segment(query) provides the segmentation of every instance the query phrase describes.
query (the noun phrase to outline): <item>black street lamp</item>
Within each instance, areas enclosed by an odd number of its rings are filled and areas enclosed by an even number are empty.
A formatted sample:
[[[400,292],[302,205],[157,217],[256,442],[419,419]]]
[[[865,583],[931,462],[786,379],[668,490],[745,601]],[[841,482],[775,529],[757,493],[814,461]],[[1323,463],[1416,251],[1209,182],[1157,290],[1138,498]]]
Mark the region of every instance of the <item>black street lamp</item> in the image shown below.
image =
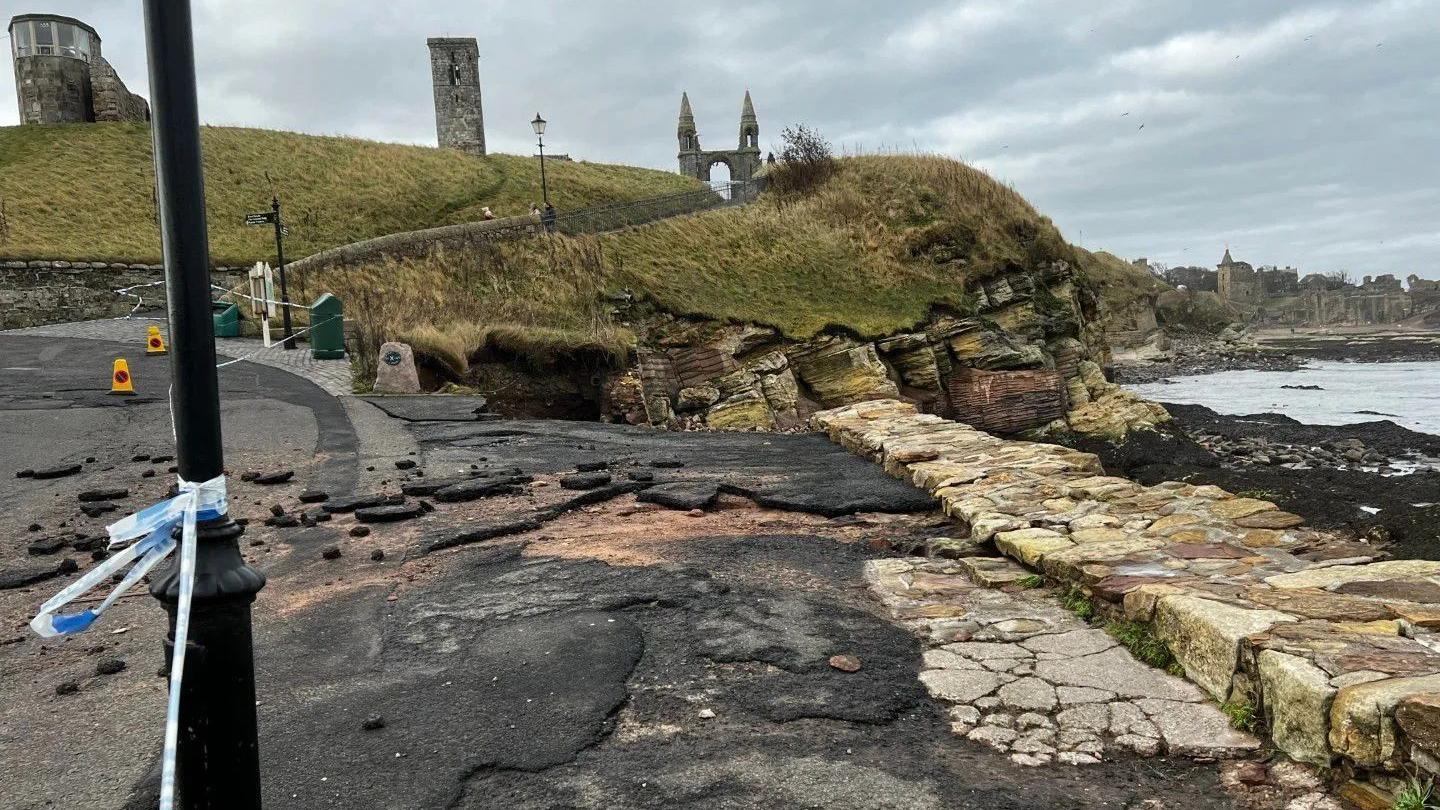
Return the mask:
[[[210,294],[209,265],[190,0],[144,0],[144,12],[151,95],[152,129],[171,338],[172,408],[179,476],[186,482],[203,483],[224,475],[218,386]],[[181,693],[176,784],[180,808],[259,808],[261,803],[251,620],[251,605],[266,579],[244,563],[237,541],[244,528],[223,514],[197,523],[193,596]],[[174,645],[180,582],[178,549],[168,574],[154,580],[149,590],[169,614],[168,648]]]
[[[542,199],[546,207],[549,208],[548,193],[548,188],[546,178],[543,145],[543,135],[545,131],[547,122],[537,113],[536,117],[531,122],[532,128],[537,136],[539,149],[541,180],[542,178]]]

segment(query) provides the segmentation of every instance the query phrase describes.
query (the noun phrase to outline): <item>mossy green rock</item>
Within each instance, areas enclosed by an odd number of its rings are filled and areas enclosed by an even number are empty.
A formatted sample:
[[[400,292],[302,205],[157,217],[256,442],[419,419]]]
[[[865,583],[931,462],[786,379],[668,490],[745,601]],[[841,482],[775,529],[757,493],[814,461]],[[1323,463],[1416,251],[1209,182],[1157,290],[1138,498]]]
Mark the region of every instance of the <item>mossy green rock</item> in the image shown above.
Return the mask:
[[[792,367],[826,408],[872,400],[898,397],[899,391],[881,362],[873,344],[857,344],[839,338],[818,345],[810,344],[794,351],[790,356]]]

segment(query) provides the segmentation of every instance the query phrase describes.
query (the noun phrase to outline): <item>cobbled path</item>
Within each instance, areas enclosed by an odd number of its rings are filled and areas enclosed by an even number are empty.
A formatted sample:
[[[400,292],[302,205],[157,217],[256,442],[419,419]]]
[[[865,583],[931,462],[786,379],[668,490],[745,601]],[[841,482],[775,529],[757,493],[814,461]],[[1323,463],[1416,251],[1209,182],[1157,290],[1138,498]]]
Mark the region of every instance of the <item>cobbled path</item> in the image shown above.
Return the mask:
[[[870,590],[892,616],[927,642],[920,679],[932,696],[949,705],[953,732],[1011,755],[1016,764],[1037,766],[1056,761],[1076,765],[1098,763],[1108,752],[1213,757],[1245,755],[1259,747],[1259,739],[1230,728],[1228,720],[1197,686],[1137,661],[1103,630],[1095,629],[1057,605],[1052,593],[1041,590],[993,590],[971,580],[996,581],[994,564],[985,558],[942,560],[911,558],[868,562],[864,576]]]

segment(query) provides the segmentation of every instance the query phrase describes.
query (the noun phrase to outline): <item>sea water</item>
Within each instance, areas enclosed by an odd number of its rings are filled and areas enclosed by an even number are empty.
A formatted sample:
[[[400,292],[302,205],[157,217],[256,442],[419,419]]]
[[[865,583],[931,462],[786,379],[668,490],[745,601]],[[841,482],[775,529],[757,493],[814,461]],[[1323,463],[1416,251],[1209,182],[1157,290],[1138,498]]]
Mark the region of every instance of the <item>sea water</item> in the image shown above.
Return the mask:
[[[1271,412],[1284,414],[1302,423],[1332,425],[1387,419],[1412,430],[1440,435],[1440,362],[1354,363],[1331,361],[1316,361],[1297,371],[1268,371],[1240,370],[1201,375],[1173,377],[1170,381],[1126,386],[1140,395],[1159,402],[1199,404],[1223,414],[1234,415]],[[1282,386],[1318,386],[1320,390],[1299,390]]]

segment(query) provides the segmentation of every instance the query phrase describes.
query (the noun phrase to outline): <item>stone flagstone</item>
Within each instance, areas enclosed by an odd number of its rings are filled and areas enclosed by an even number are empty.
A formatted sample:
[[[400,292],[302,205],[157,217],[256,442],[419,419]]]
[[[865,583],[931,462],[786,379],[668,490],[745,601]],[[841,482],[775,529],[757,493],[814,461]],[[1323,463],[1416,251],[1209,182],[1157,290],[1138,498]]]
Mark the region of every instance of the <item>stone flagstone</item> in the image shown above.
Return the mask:
[[[876,400],[819,412],[811,420],[834,441],[934,495],[957,526],[947,537],[985,543],[1083,598],[1098,617],[1140,623],[1176,657],[1190,683],[1143,665],[1073,616],[1055,613],[1046,591],[1020,591],[1021,576],[992,577],[998,563],[890,560],[874,566],[870,589],[895,617],[948,656],[926,656],[926,678],[940,684],[958,679],[933,673],[966,671],[994,675],[995,687],[973,701],[982,741],[1012,751],[1017,763],[1080,762],[1114,748],[1148,755],[1164,751],[1205,757],[1251,750],[1258,741],[1232,728],[1207,696],[1263,713],[1274,745],[1297,759],[1320,764],[1338,756],[1353,766],[1400,774],[1413,767],[1440,771],[1436,734],[1406,728],[1436,717],[1440,682],[1440,561],[1377,561],[1374,549],[1345,535],[1305,528],[1303,519],[1260,499],[1237,497],[1217,487],[1166,481],[1150,487],[1105,474],[1096,456],[1055,445],[1002,439],[891,400]],[[1031,712],[1058,723],[1054,743],[984,731],[1002,713],[1050,702],[1038,682],[1054,687],[1055,708]],[[1011,592],[987,590],[970,581],[972,577]],[[968,581],[970,589],[942,584],[946,578]],[[1150,725],[1134,719],[1140,709]]]

